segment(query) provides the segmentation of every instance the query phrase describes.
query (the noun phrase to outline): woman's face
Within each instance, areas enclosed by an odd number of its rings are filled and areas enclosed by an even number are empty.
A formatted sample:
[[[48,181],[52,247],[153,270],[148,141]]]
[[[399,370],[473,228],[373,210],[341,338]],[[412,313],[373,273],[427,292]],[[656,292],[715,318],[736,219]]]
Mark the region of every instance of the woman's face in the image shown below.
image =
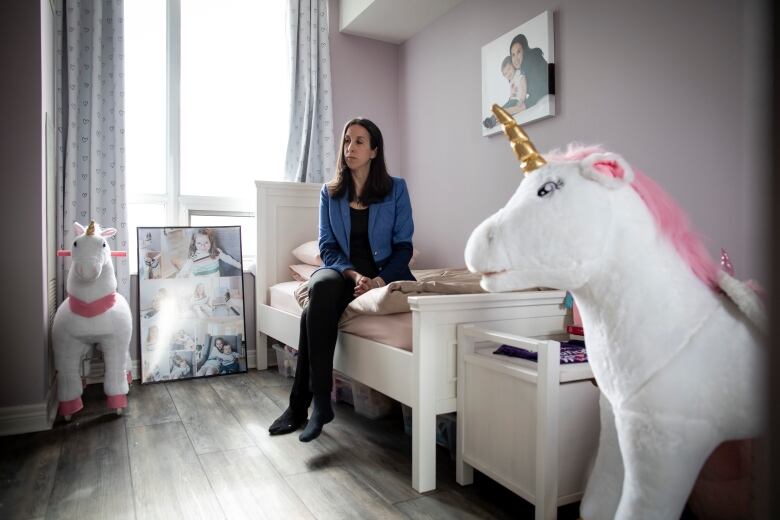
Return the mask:
[[[353,124],[347,130],[344,139],[343,148],[343,152],[347,166],[353,171],[366,167],[371,159],[375,158],[377,150],[371,148],[370,134],[364,127],[358,124]]]
[[[200,252],[209,252],[211,245],[211,243],[207,235],[199,234],[196,237],[195,242],[196,250]]]
[[[520,43],[516,43],[510,47],[511,55],[512,62],[515,68],[519,69],[522,63],[523,59],[523,48]]]

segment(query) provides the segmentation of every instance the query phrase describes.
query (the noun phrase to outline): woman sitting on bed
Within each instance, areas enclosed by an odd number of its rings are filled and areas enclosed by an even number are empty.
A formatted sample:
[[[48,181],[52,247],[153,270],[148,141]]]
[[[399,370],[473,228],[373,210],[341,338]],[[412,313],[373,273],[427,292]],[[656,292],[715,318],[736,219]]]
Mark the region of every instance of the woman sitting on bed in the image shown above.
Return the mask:
[[[320,197],[319,245],[323,266],[314,273],[309,281],[309,301],[301,314],[299,349],[295,379],[292,389],[288,408],[268,429],[272,435],[294,432],[306,422],[309,405],[313,402],[313,411],[306,427],[298,438],[307,443],[319,436],[324,425],[335,418],[330,399],[333,360],[339,319],[351,300],[373,289],[397,280],[415,280],[408,266],[413,252],[412,242],[413,226],[411,206],[405,180],[389,176],[385,165],[382,134],[374,122],[356,117],[345,124],[335,179],[323,186]]]

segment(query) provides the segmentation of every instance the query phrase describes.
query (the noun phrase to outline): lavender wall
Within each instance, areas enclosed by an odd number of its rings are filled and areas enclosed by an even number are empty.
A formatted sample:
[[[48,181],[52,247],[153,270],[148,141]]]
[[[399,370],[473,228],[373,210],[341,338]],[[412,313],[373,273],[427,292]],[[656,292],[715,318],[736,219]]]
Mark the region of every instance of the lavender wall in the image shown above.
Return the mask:
[[[344,123],[349,119],[360,116],[370,119],[380,127],[385,141],[387,167],[393,176],[407,176],[401,169],[401,151],[399,135],[398,84],[398,66],[399,46],[365,38],[339,33],[339,0],[330,0],[329,9],[334,125],[334,133],[336,140],[340,139]]]
[[[0,408],[40,403],[45,399],[48,388],[46,361],[47,339],[45,273],[46,267],[44,197],[42,79],[51,80],[51,72],[42,70],[41,5],[37,2],[3,2],[0,8],[0,61],[6,71],[0,90],[3,117],[0,123],[0,170],[3,182],[0,198],[2,221],[9,225],[3,238],[7,249],[0,266],[3,302],[0,308],[2,338],[0,348]]]
[[[554,10],[558,104],[556,117],[529,124],[526,129],[541,152],[570,142],[599,143],[623,155],[636,167],[654,178],[684,207],[714,256],[722,246],[728,249],[739,275],[763,277],[760,218],[763,178],[754,159],[762,103],[755,27],[750,26],[759,11],[750,2],[698,0],[685,2],[658,1],[560,0],[467,0],[400,46],[399,87],[401,166],[412,196],[416,228],[415,244],[422,252],[420,267],[463,265],[463,247],[473,227],[504,204],[523,177],[502,133],[486,138],[480,135],[481,75],[480,47],[545,10]]]

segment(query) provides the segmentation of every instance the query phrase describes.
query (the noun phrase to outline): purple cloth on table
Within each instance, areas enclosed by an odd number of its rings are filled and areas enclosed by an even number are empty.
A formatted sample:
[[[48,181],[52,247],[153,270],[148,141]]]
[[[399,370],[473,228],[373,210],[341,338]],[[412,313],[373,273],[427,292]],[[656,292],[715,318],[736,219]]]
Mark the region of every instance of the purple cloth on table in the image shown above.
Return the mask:
[[[563,364],[588,362],[584,340],[569,340],[560,344],[560,363]],[[506,345],[501,345],[493,354],[510,356],[511,357],[517,357],[537,362],[538,360],[538,353],[517,347]]]

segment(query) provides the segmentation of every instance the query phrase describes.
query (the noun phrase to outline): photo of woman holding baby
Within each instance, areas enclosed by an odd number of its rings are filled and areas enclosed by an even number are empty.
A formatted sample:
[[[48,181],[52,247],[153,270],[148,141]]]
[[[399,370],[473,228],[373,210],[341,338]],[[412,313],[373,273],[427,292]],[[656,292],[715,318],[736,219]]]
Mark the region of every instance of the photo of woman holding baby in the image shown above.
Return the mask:
[[[554,95],[553,58],[553,36],[552,13],[546,12],[506,33],[482,48],[482,77],[483,81],[482,112],[482,136],[491,135],[501,130],[492,111],[492,106],[496,104],[515,117],[516,122],[522,124],[553,115],[555,111]]]

